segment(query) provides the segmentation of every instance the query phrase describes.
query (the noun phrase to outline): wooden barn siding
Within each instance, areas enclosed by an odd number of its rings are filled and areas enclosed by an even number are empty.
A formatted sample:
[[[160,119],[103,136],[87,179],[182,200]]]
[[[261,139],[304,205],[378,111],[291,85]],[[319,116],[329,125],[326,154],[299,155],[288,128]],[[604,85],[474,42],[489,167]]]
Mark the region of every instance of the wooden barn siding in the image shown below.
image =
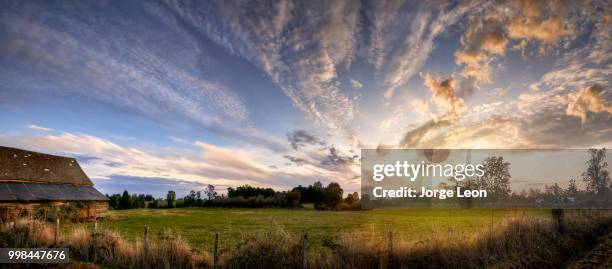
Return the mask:
[[[22,203],[10,202],[0,202],[0,218],[5,219],[12,219],[14,218],[24,211],[30,214],[35,213],[37,209],[51,206],[52,207],[60,207],[71,203],[77,205],[76,202],[53,201],[51,202],[26,202]],[[91,219],[95,217],[100,218],[108,217],[108,201],[89,201],[87,202],[78,202],[81,206],[79,208],[80,219]]]

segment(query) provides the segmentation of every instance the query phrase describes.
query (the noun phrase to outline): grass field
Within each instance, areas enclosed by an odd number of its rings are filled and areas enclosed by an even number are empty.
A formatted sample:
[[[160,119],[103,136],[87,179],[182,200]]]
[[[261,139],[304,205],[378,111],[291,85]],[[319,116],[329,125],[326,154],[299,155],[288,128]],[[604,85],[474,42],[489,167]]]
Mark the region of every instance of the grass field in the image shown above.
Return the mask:
[[[476,232],[492,228],[506,218],[525,215],[546,218],[550,216],[549,210],[508,210],[474,209],[470,210],[428,209],[378,209],[366,211],[318,211],[310,209],[273,209],[178,208],[180,209],[152,209],[112,210],[110,218],[99,222],[99,228],[117,230],[121,235],[131,241],[142,239],[144,227],[148,226],[153,237],[160,233],[180,235],[196,250],[211,250],[215,233],[219,233],[221,250],[230,248],[254,235],[270,232],[276,232],[280,229],[297,236],[307,232],[314,249],[318,248],[326,237],[337,235],[342,232],[351,233],[371,242],[384,242],[386,232],[391,229],[398,240],[416,241],[425,240],[438,236],[447,236],[451,235],[455,238],[472,234]],[[81,224],[63,225],[63,230],[67,230]]]

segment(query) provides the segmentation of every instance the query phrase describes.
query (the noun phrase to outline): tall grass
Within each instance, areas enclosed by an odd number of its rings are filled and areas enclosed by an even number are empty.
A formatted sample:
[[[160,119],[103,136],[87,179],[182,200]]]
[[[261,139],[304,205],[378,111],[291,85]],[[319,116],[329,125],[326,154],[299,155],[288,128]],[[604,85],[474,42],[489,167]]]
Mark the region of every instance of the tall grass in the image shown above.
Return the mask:
[[[479,234],[454,236],[450,231],[441,231],[422,241],[395,240],[391,241],[387,238],[373,240],[368,236],[356,233],[336,233],[324,240],[322,249],[308,249],[308,268],[501,268],[555,268],[567,266],[569,261],[577,259],[596,244],[598,237],[612,233],[612,217],[609,212],[586,213],[579,211],[565,215],[564,232],[560,232],[551,221],[539,218],[523,217],[508,219],[495,227],[484,228]],[[115,232],[104,230],[97,232],[93,241],[91,231],[78,227],[63,235],[59,243],[54,243],[54,231],[48,223],[34,219],[20,219],[13,224],[0,225],[0,241],[4,246],[19,247],[69,247],[73,259],[122,268],[211,268],[212,260],[210,253],[194,253],[180,236],[164,234],[150,240],[146,256],[142,241],[131,243],[123,239]],[[245,237],[240,243],[220,251],[218,268],[302,268],[303,258],[303,237],[293,235],[280,228],[273,232]]]
[[[44,221],[32,218],[17,219],[14,223],[6,223],[0,226],[0,240],[6,247],[66,247],[70,249],[70,258],[82,261],[90,261],[94,263],[122,268],[205,268],[211,263],[208,255],[198,255],[192,252],[187,243],[178,236],[162,235],[158,238],[149,242],[146,253],[142,242],[131,243],[125,240],[116,232],[102,229],[94,234],[82,227],[75,228],[67,234],[63,234],[57,243],[55,240],[55,232],[51,225]]]

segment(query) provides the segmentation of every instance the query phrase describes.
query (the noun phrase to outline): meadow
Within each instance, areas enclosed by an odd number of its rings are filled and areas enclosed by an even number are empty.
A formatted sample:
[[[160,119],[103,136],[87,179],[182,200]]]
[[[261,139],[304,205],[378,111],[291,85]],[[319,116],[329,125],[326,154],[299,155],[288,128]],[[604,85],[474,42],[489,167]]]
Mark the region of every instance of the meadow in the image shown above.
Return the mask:
[[[460,210],[438,209],[378,209],[366,211],[316,211],[312,209],[243,209],[179,208],[175,209],[141,209],[112,211],[109,219],[97,221],[97,232],[92,232],[92,222],[80,223],[61,222],[61,235],[55,240],[55,223],[29,216],[0,225],[0,245],[6,247],[68,247],[74,268],[188,268],[315,268],[321,269],[362,268],[592,268],[608,268],[612,262],[610,246],[612,242],[612,212],[603,210],[566,210],[562,222],[553,221],[550,210],[500,210],[482,209]],[[218,232],[220,245],[218,251],[213,250],[213,238]],[[142,237],[145,225],[149,227],[150,235],[146,244]],[[308,247],[304,247],[303,233],[308,233]]]
[[[212,251],[215,232],[219,234],[220,249],[228,249],[250,237],[263,235],[281,230],[296,236],[307,233],[313,248],[320,249],[322,242],[340,234],[359,235],[360,239],[370,242],[385,242],[388,231],[392,231],[395,240],[406,242],[426,241],[435,237],[450,237],[457,238],[469,236],[484,230],[491,229],[506,219],[523,216],[541,218],[550,218],[550,210],[529,209],[525,210],[505,209],[377,209],[365,211],[318,211],[307,207],[303,209],[285,209],[273,208],[251,209],[203,208],[149,209],[111,210],[109,219],[97,221],[100,228],[116,231],[123,237],[133,242],[142,239],[145,225],[149,227],[152,236],[163,234],[179,235],[197,252]],[[79,226],[91,228],[91,224],[67,224],[62,225],[62,230],[67,231]]]

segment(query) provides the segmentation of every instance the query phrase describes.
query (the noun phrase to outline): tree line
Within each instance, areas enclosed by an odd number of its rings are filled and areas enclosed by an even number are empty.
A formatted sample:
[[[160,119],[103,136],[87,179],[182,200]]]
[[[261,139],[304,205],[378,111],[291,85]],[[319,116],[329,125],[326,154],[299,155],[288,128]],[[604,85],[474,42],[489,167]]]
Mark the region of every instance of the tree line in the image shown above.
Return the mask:
[[[299,208],[304,204],[313,204],[315,209],[324,210],[361,210],[361,202],[359,194],[355,192],[344,197],[344,191],[338,183],[333,182],[325,186],[318,180],[311,185],[305,186],[300,185],[288,191],[277,191],[271,188],[254,187],[249,185],[243,185],[235,188],[231,187],[227,189],[227,194],[219,195],[213,185],[208,185],[203,191],[192,191],[184,197],[178,199],[174,191],[168,191],[165,199],[161,198],[155,199],[151,194],[129,194],[126,190],[121,194],[108,195],[110,207],[114,209],[145,208],[207,207],[238,207],[251,208],[274,207]],[[607,169],[608,165],[606,161],[606,149],[588,149],[589,158],[586,164],[586,169],[581,175],[586,187],[582,190],[578,187],[575,179],[570,180],[567,188],[563,188],[557,183],[545,186],[543,190],[539,189],[531,189],[513,193],[510,186],[511,177],[510,172],[510,163],[506,162],[501,156],[491,156],[483,161],[484,175],[473,178],[466,177],[463,181],[459,182],[450,178],[448,183],[441,183],[439,188],[446,188],[450,189],[460,187],[467,189],[484,189],[488,191],[491,200],[511,202],[518,204],[551,204],[567,203],[578,205],[600,204],[611,200],[612,183]]]
[[[511,176],[509,167],[510,163],[505,161],[501,156],[494,156],[486,158],[483,163],[483,169],[485,172],[482,176],[473,178],[467,177],[465,181],[459,182],[450,178],[448,183],[441,183],[439,188],[449,189],[460,187],[467,189],[485,189],[490,195],[490,200],[509,202],[517,204],[538,204],[542,205],[569,204],[587,206],[596,204],[600,204],[611,199],[610,195],[612,188],[612,183],[607,169],[608,165],[606,158],[606,148],[601,149],[588,149],[588,155],[589,157],[586,163],[586,169],[581,175],[585,188],[583,189],[579,188],[576,179],[570,179],[566,188],[561,187],[558,182],[550,185],[545,185],[543,189],[532,188],[518,192],[513,192],[510,186]]]
[[[214,185],[208,185],[204,190],[198,191],[192,190],[185,196],[177,199],[175,191],[169,190],[165,198],[155,198],[149,194],[130,194],[127,190],[120,194],[106,195],[109,199],[109,206],[113,209],[154,208],[201,207],[248,208],[276,207],[281,208],[301,208],[305,204],[313,204],[314,209],[323,210],[357,210],[361,209],[359,194],[355,192],[343,197],[344,191],[338,183],[333,182],[324,187],[322,182],[318,181],[308,186],[298,186],[288,191],[277,191],[271,188],[254,187],[249,185],[227,188],[227,194],[218,195]]]

